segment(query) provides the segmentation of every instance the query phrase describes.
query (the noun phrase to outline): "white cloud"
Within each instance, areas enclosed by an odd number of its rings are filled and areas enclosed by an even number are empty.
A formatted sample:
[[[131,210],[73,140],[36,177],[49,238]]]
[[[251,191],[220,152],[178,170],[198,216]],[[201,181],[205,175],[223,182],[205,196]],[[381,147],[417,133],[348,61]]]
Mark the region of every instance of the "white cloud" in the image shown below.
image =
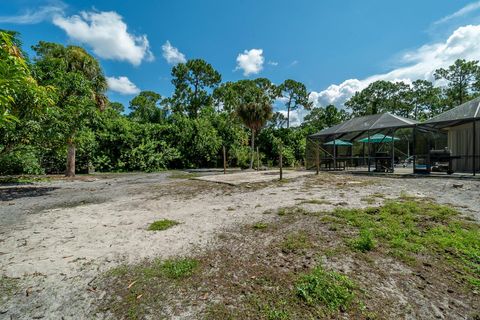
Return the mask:
[[[138,94],[141,90],[125,76],[121,76],[117,78],[115,77],[107,77],[108,88],[112,91],[125,95],[129,95]]]
[[[64,10],[67,6],[61,2],[56,2],[50,5],[41,7],[36,10],[28,10],[22,14],[11,16],[0,16],[0,23],[23,24],[35,24],[52,19],[52,17],[59,15],[63,15]]]
[[[164,45],[162,45],[163,56],[169,64],[173,64],[184,63],[187,61],[184,54],[180,52],[177,48],[172,46],[168,39]]]
[[[291,110],[290,113],[290,127],[295,127],[301,125],[304,120],[304,117],[311,112],[302,108],[298,108],[300,109]],[[279,110],[280,114],[281,112],[287,119],[287,110]]]
[[[122,17],[114,11],[109,12],[82,12],[78,15],[74,15],[70,17],[56,16],[53,19],[53,23],[65,31],[71,40],[90,46],[95,54],[102,58],[123,61],[127,61],[134,65],[139,65],[144,60],[152,60],[153,56],[149,49],[149,43],[146,35],[137,36],[130,34],[127,30],[127,26]]]
[[[357,79],[350,79],[345,81],[340,84],[333,84],[324,90],[319,92],[312,92],[311,96],[317,106],[320,105],[334,104],[338,106],[343,106],[344,102],[350,98],[356,91],[360,91],[371,83],[378,80],[411,82],[417,79],[422,79],[433,80],[433,74],[434,70],[442,67],[446,67],[454,63],[455,59],[480,60],[480,25],[466,25],[458,28],[450,35],[446,41],[425,45],[415,50],[408,52],[402,56],[401,61],[402,66],[387,73],[374,75],[361,80]]]
[[[264,60],[263,53],[263,49],[252,49],[250,50],[245,50],[244,53],[240,53],[237,57],[236,62],[237,60],[237,66],[235,70],[242,69],[245,77],[251,74],[258,74],[263,68]]]
[[[273,66],[278,66],[278,62],[274,61],[268,61],[267,64]]]
[[[480,9],[480,0],[475,2],[467,5],[463,7],[454,13],[444,17],[438,21],[434,22],[434,25],[437,25],[445,23],[454,19],[456,19],[465,16],[470,13]]]

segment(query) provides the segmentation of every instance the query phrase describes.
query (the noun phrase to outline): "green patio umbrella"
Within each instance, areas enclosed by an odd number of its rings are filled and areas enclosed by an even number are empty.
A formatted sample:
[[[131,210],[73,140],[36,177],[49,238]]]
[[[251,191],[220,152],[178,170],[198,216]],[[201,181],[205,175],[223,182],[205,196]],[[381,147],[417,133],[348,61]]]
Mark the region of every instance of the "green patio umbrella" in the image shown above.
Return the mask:
[[[381,134],[374,134],[374,135],[358,140],[359,142],[366,143],[370,142],[371,143],[391,142],[395,140],[400,140],[399,138]]]
[[[342,139],[337,139],[335,140],[334,140],[324,143],[324,145],[328,145],[345,146],[352,146],[353,144],[347,141],[341,140]]]

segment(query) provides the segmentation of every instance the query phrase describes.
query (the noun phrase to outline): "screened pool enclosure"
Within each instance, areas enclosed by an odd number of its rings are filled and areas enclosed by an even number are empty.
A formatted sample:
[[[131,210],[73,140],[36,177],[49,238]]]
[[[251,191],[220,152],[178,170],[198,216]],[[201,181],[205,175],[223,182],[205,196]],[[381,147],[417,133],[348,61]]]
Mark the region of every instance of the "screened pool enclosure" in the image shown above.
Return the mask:
[[[480,97],[479,97],[421,123],[417,121],[388,113],[378,114],[354,118],[309,136],[307,140],[307,168],[321,170],[341,170],[379,172],[391,172],[400,171],[404,173],[444,174],[461,173],[470,173],[474,175],[480,171],[480,161],[479,157],[480,145]]]

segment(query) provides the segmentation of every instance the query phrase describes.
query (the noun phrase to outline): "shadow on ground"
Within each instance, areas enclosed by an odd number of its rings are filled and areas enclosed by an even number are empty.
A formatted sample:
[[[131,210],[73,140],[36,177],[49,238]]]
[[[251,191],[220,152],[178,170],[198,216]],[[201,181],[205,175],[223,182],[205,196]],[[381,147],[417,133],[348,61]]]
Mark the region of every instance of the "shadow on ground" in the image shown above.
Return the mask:
[[[26,197],[35,197],[42,196],[46,195],[59,187],[21,187],[17,186],[15,187],[8,187],[0,190],[0,201],[9,201],[18,199]]]

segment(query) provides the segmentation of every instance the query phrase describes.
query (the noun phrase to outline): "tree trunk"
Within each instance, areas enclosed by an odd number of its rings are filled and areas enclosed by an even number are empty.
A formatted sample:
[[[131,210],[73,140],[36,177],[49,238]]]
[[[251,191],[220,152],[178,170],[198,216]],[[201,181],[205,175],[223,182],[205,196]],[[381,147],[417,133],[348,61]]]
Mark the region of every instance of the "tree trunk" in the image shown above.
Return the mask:
[[[287,109],[287,130],[289,127],[289,118],[290,110],[290,106],[288,106]]]
[[[68,147],[67,159],[67,163],[65,176],[68,177],[74,177],[75,175],[75,154],[76,152],[75,145],[70,139],[67,143]]]
[[[253,130],[251,130],[251,154],[250,169],[253,169],[254,157],[254,147],[255,131]]]

